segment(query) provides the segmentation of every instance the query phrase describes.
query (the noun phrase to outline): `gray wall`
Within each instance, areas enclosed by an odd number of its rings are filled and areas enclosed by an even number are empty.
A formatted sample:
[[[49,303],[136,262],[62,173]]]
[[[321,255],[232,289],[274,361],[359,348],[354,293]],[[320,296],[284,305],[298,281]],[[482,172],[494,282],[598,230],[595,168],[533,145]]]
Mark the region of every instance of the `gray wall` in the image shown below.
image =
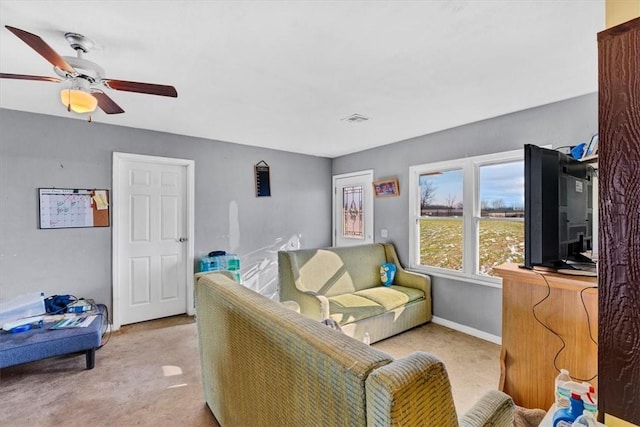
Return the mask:
[[[111,188],[111,155],[113,151],[192,159],[196,162],[195,252],[197,256],[214,249],[234,250],[242,257],[244,277],[255,290],[268,286],[277,278],[276,251],[282,248],[329,246],[331,241],[331,175],[373,168],[376,178],[399,177],[401,197],[376,199],[374,203],[376,241],[389,241],[395,244],[404,265],[408,262],[408,168],[413,165],[517,149],[528,143],[557,147],[587,140],[597,129],[597,93],[588,95],[423,136],[331,160],[222,142],[18,112],[0,109],[0,297],[7,297],[30,291],[41,290],[48,294],[69,293],[111,303],[111,228],[44,230],[37,229],[37,187]],[[433,277],[434,315],[497,336],[501,336],[501,289],[466,282]],[[263,159],[271,166],[272,198],[254,197],[253,165]],[[379,238],[382,228],[389,230],[388,239]],[[240,233],[232,230],[237,216]]]
[[[71,294],[111,305],[111,228],[38,230],[38,187],[79,188],[111,188],[113,151],[195,160],[195,256],[217,249],[237,252],[241,259],[243,274],[251,284],[261,287],[274,281],[277,274],[275,251],[283,247],[305,247],[328,246],[331,241],[331,159],[322,158],[183,136],[0,109],[0,299],[32,291],[44,291],[46,295]],[[253,167],[262,159],[271,166],[271,197],[255,198]]]
[[[390,241],[396,245],[402,264],[408,264],[409,242],[409,207],[408,188],[409,166],[493,153],[521,148],[527,143],[557,147],[576,144],[589,139],[598,129],[598,115],[597,93],[587,95],[423,136],[365,151],[333,159],[333,175],[373,168],[375,179],[398,177],[401,193],[398,198],[377,198],[374,203],[376,241]],[[466,282],[433,277],[433,303],[434,315],[497,336],[501,336],[501,289]],[[380,229],[388,229],[388,239],[380,238]]]

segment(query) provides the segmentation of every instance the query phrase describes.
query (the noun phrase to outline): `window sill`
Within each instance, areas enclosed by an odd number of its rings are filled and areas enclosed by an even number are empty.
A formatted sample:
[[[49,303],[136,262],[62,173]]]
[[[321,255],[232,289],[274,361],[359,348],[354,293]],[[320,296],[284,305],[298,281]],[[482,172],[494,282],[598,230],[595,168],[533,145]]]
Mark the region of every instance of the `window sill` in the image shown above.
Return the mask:
[[[482,278],[481,276],[471,276],[463,273],[455,274],[457,273],[452,273],[438,269],[412,266],[412,267],[407,268],[407,270],[432,276],[473,284],[485,286],[493,288],[502,289],[502,279],[495,277]]]

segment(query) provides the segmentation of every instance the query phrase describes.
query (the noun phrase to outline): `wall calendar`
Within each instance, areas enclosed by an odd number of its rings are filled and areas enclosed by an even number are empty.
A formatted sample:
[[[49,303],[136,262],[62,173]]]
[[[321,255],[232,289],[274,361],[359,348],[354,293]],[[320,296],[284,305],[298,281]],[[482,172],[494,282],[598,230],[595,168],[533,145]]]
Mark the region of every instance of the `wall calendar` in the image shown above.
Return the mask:
[[[100,190],[44,188],[39,188],[39,229],[95,227],[109,227],[109,199],[108,190]]]

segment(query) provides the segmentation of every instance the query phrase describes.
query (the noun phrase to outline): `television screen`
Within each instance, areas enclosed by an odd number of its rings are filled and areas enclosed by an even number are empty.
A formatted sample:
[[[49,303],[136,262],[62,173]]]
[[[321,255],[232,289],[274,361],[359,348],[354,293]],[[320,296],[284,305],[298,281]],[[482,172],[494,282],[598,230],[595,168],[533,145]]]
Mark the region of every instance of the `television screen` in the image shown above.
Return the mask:
[[[556,150],[542,148],[528,143],[525,147],[525,268],[540,266],[558,269],[595,270],[592,260],[583,254],[592,249],[593,229],[593,179],[595,172],[591,166]]]

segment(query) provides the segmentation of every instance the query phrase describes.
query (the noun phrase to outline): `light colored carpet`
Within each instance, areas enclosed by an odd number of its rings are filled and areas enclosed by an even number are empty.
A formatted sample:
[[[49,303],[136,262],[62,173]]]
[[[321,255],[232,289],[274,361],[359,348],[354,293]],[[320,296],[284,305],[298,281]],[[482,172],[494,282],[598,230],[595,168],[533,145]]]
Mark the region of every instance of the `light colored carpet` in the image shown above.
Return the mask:
[[[197,333],[193,318],[179,316],[172,318],[123,327],[118,333],[112,334],[107,344],[96,353],[96,364],[93,370],[85,370],[85,358],[83,354],[64,356],[6,368],[0,370],[0,426],[47,426],[75,424],[99,426],[218,426],[203,400],[201,385]],[[435,324],[428,324],[372,345],[397,358],[417,350],[430,352],[443,360],[450,375],[456,407],[460,413],[468,410],[484,392],[497,387],[499,376],[499,346]]]

